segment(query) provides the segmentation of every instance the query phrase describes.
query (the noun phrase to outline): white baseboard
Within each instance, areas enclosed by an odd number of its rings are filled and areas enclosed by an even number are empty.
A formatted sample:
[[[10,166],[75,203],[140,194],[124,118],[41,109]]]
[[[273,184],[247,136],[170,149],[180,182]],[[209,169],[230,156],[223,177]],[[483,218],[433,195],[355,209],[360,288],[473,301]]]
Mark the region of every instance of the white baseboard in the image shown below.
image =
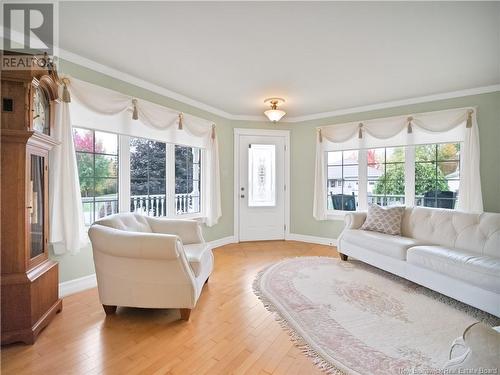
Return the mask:
[[[336,246],[337,242],[337,240],[338,239],[313,236],[300,234],[291,233],[286,236],[286,240],[290,240],[318,244],[332,246]]]
[[[237,242],[234,236],[229,236],[208,242],[209,244],[212,249],[223,246],[228,244],[235,243]]]
[[[75,279],[60,283],[59,284],[59,297],[63,297],[82,291],[96,287],[97,285],[96,275],[94,273],[90,275]]]

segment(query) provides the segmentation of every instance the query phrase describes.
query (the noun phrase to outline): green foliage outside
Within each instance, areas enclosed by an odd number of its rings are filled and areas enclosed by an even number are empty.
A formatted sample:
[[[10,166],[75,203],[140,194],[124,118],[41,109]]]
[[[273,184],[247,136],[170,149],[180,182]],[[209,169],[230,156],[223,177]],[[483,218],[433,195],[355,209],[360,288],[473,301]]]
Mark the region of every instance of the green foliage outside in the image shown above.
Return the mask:
[[[95,155],[95,162],[93,154],[77,152],[77,163],[82,197],[102,196],[117,193],[117,165],[115,157],[103,155]],[[84,136],[76,132],[74,136],[75,150],[86,150],[90,151],[94,149],[93,142],[93,137],[91,132],[85,132]],[[103,146],[100,141],[95,143],[95,152],[103,152]]]
[[[165,143],[138,138],[132,138],[130,142],[131,150],[130,158],[131,178],[131,195],[148,195],[165,194],[166,186],[165,182],[166,164],[166,147]],[[193,191],[193,155],[191,147],[179,146],[175,145],[175,194],[189,193]]]
[[[439,161],[456,160],[459,149],[459,144],[444,144],[437,147],[434,145],[428,145],[416,146],[415,157],[416,157],[415,170],[415,195],[422,195],[426,192],[436,190],[445,191],[449,190],[448,183],[445,176],[453,172],[458,167],[458,162],[439,163]],[[404,148],[397,148],[393,154],[388,158],[387,162],[402,162],[397,164],[387,164],[385,173],[378,178],[373,190],[373,194],[404,195],[405,178],[404,173],[405,168],[404,163]],[[376,160],[382,167],[383,160]],[[438,166],[436,169],[436,162]]]
[[[166,147],[165,143],[138,138],[131,138],[130,143],[130,149],[131,195],[154,195],[166,193]]]

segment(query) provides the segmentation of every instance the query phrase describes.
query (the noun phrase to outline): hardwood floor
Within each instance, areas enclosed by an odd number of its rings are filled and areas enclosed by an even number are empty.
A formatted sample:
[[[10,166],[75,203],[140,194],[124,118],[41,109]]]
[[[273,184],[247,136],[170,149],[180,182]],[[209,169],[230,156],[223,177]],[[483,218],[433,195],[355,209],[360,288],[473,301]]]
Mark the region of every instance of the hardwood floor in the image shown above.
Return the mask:
[[[179,320],[180,316],[179,310],[158,310],[118,308],[116,315],[106,316],[98,298],[97,289],[92,289],[64,298],[64,309],[41,334],[37,342],[33,346],[13,345],[2,348],[1,359],[2,374],[194,374],[322,374],[311,361],[294,346],[288,336],[254,294],[252,290],[252,283],[257,272],[267,265],[286,257],[307,256],[338,256],[336,248],[291,241],[271,241],[234,244],[215,249],[215,269],[188,321]]]

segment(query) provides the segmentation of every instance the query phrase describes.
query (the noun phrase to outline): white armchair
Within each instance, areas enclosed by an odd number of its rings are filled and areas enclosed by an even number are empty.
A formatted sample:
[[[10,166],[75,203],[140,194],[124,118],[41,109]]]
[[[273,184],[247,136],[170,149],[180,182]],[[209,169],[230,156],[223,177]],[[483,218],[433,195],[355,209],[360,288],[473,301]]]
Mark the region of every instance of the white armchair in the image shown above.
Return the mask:
[[[213,253],[204,241],[199,223],[191,220],[178,220],[154,218],[132,213],[124,213],[108,216],[95,222],[88,231],[91,239],[100,300],[106,313],[113,314],[118,306],[150,308],[180,308],[181,318],[187,320],[199,297],[203,286],[207,281],[213,269]]]

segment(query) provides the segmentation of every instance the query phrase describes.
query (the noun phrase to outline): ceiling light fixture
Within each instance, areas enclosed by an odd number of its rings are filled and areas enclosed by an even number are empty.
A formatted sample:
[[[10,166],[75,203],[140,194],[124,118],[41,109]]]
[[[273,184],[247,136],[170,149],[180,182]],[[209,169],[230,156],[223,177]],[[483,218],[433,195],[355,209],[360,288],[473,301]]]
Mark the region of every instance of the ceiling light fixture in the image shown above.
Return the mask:
[[[269,98],[265,100],[264,99],[264,103],[270,103],[271,109],[264,112],[264,113],[269,120],[274,123],[278,122],[286,113],[287,112],[277,109],[278,105],[280,105],[285,102],[285,100],[281,98]]]

